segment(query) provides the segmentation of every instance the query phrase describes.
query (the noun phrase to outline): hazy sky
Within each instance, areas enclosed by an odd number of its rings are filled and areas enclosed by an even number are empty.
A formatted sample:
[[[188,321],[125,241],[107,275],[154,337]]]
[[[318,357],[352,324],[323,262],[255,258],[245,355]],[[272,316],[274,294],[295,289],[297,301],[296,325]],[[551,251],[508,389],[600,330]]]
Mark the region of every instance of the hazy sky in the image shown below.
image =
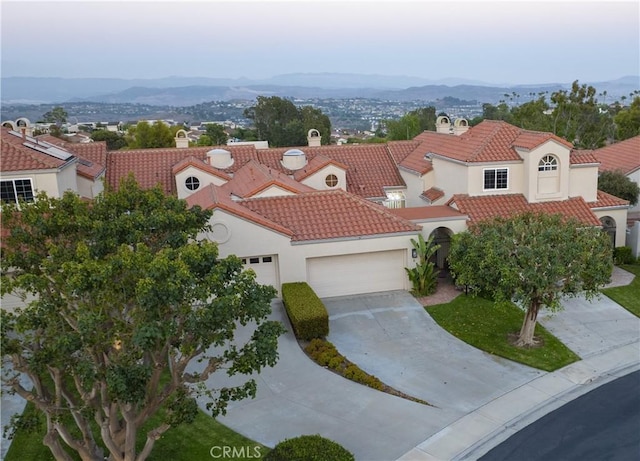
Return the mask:
[[[261,78],[296,72],[332,72],[414,76],[432,79],[452,77],[473,79],[493,83],[597,82],[640,73],[640,4],[639,0],[615,1],[420,1],[241,1],[57,1],[1,0],[1,76],[153,78],[171,76],[232,77]]]

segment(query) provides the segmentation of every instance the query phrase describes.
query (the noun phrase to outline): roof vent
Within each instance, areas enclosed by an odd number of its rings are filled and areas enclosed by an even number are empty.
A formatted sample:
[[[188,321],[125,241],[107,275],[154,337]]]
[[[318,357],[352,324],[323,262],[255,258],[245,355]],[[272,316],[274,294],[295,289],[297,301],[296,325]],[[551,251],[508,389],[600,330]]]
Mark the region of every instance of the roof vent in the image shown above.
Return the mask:
[[[455,120],[453,129],[453,133],[456,135],[460,135],[467,131],[468,131],[469,127],[468,121],[463,118],[459,118]]]
[[[307,164],[306,158],[306,154],[302,151],[298,149],[288,149],[283,155],[282,162],[281,162],[284,167],[290,170],[298,170],[303,168]]]
[[[216,148],[218,149],[213,149],[207,152],[208,163],[213,167],[220,169],[224,169],[228,168],[234,164],[234,160],[230,152],[224,149]]]
[[[436,132],[438,133],[442,133],[449,134],[451,129],[451,122],[448,116],[437,116],[436,125]]]

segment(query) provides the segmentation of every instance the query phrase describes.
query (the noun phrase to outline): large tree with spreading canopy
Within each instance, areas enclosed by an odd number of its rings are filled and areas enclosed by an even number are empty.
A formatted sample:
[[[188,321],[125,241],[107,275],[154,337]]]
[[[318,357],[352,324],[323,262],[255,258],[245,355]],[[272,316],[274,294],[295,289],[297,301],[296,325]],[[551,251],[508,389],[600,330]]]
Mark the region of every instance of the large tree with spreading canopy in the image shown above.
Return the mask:
[[[516,344],[520,346],[532,346],[536,344],[534,334],[538,313],[544,307],[554,310],[561,309],[561,298],[584,295],[589,299],[598,295],[601,287],[609,281],[612,271],[612,251],[609,237],[599,228],[587,226],[573,218],[557,215],[526,213],[508,218],[498,217],[476,223],[467,231],[453,236],[449,256],[451,270],[458,284],[468,286],[491,297],[498,302],[514,301],[525,310],[524,320]]]
[[[160,189],[141,190],[132,178],[124,180],[117,191],[107,191],[90,204],[69,191],[61,198],[51,198],[41,193],[34,202],[3,206],[2,215],[5,232],[2,249],[2,294],[35,295],[15,312],[2,311],[2,350],[4,383],[13,391],[34,404],[47,421],[44,442],[58,460],[72,460],[67,451],[75,451],[82,460],[142,461],[149,456],[156,440],[174,425],[191,422],[197,413],[196,396],[206,397],[213,416],[225,411],[227,402],[256,395],[254,380],[220,389],[207,389],[202,385],[212,373],[249,374],[276,363],[278,338],[284,328],[279,322],[268,320],[274,288],[257,284],[253,271],[245,271],[238,257],[219,258],[216,244],[195,238],[207,225],[210,212],[195,207],[188,209],[184,201],[165,196]],[[240,325],[251,325],[254,333],[246,340],[236,338],[236,329]],[[142,435],[137,432],[155,414],[161,415],[160,422]],[[143,438],[142,449],[135,450],[138,437]],[[24,386],[20,375],[30,383]]]

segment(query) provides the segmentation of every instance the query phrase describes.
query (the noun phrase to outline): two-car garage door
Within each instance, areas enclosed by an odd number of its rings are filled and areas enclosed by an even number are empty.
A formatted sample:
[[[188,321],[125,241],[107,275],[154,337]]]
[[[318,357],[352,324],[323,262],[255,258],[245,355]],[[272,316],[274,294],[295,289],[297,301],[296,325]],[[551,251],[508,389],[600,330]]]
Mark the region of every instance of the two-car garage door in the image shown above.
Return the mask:
[[[407,276],[404,268],[406,264],[405,258],[406,250],[387,251],[335,256],[311,258],[307,259],[307,281],[319,297],[326,297],[405,289]]]

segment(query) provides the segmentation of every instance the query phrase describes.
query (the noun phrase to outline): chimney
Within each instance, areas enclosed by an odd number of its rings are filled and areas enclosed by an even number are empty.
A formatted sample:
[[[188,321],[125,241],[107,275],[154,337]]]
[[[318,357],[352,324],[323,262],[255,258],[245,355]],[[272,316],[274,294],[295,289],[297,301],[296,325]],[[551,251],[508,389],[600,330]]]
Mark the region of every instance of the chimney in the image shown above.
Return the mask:
[[[321,136],[318,130],[314,129],[310,129],[308,132],[308,136],[307,138],[309,147],[319,147],[321,144]]]

